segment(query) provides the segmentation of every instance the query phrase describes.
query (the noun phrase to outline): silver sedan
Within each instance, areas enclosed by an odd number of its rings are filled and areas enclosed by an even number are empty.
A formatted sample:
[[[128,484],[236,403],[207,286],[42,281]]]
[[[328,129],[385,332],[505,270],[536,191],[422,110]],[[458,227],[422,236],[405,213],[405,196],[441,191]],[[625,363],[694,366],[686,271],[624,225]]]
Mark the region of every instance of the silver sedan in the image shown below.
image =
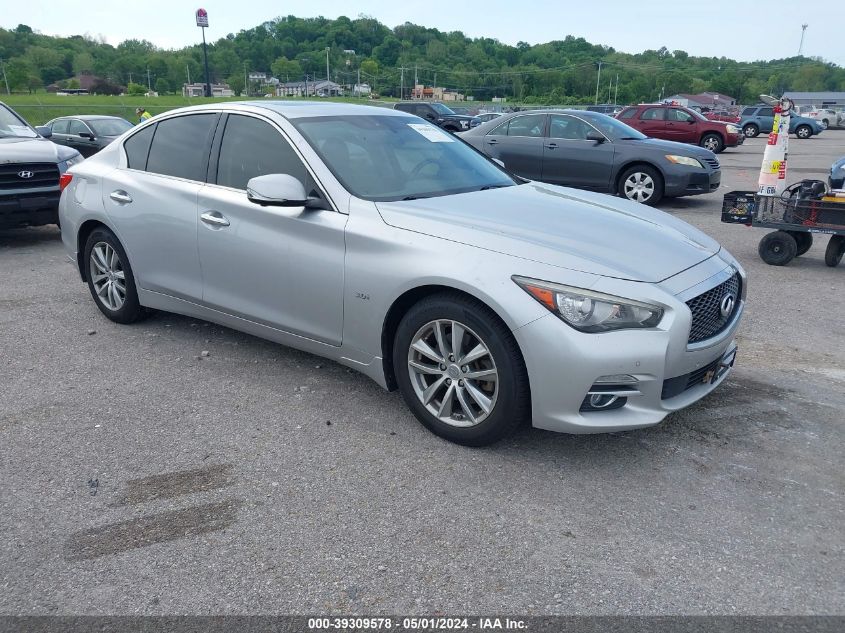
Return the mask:
[[[395,110],[339,104],[266,102],[216,104],[174,110],[138,126],[63,177],[60,211],[63,242],[99,310],[112,321],[130,324],[157,309],[201,318],[332,359],[364,373],[386,389],[399,388],[413,414],[434,433],[464,445],[489,445],[530,419],[539,428],[578,434],[647,427],[708,394],[725,379],[736,357],[734,337],[743,309],[747,278],[738,263],[711,238],[666,214],[629,201],[516,178],[452,135],[420,119]]]

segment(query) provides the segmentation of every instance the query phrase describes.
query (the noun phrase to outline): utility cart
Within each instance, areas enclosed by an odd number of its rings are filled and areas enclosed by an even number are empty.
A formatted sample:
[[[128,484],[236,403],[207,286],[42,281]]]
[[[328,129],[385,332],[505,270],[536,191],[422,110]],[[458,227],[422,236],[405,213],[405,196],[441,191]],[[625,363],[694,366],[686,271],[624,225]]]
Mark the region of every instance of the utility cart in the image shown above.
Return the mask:
[[[835,192],[827,192],[824,181],[802,181],[788,187],[781,195],[767,196],[747,191],[734,191],[724,195],[721,220],[727,223],[743,224],[747,226],[778,229],[763,236],[758,247],[759,255],[767,264],[781,266],[788,264],[792,259],[807,252],[812,245],[814,234],[830,235],[825,255],[825,263],[833,268],[840,263],[845,253],[845,198],[838,198]]]

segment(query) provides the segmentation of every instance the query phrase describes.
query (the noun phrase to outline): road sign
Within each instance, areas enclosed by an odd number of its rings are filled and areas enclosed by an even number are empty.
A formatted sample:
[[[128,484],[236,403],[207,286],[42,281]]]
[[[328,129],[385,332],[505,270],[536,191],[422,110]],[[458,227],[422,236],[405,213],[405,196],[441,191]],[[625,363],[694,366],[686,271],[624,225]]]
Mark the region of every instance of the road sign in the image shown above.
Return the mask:
[[[208,18],[208,14],[206,10],[202,8],[198,8],[196,12],[196,23],[198,27],[209,27]]]

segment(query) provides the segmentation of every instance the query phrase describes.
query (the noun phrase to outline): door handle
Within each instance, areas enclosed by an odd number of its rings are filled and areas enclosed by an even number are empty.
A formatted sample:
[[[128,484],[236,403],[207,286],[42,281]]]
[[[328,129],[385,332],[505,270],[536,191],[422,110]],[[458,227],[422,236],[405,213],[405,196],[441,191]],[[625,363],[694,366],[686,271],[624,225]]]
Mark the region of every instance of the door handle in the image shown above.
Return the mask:
[[[489,145],[494,145],[498,144],[498,141],[495,139],[486,140]]]
[[[555,149],[557,146],[557,144],[555,143],[550,143],[545,146],[548,149]]]
[[[206,224],[210,226],[220,228],[229,226],[230,222],[220,213],[217,211],[208,211],[200,214],[200,219]]]
[[[129,194],[122,190],[116,190],[111,193],[109,197],[114,201],[120,204],[130,204],[133,200]]]

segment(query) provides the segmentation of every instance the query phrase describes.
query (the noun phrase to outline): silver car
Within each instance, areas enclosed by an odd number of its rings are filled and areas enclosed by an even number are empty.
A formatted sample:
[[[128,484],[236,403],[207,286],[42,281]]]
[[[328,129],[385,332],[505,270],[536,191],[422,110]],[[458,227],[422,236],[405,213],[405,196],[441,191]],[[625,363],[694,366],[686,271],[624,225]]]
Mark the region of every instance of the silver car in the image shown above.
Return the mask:
[[[102,313],[114,322],[131,323],[158,309],[201,318],[332,359],[366,374],[386,389],[399,388],[410,409],[429,430],[454,442],[478,446],[497,441],[529,418],[539,428],[578,434],[649,427],[714,390],[728,375],[736,354],[734,337],[744,306],[747,277],[735,259],[709,237],[671,216],[629,201],[516,178],[460,140],[421,119],[396,110],[341,104],[257,102],[205,105],[170,111],[134,129],[71,171],[60,202],[63,243]]]

